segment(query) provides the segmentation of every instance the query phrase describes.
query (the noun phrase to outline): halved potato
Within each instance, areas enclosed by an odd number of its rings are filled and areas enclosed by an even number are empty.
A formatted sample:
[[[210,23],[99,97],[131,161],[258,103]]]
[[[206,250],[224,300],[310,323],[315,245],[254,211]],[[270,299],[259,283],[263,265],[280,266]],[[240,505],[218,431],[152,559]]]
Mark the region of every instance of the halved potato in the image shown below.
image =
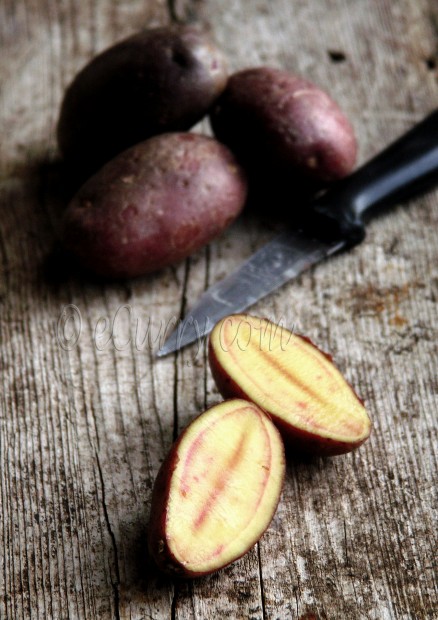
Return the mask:
[[[234,315],[222,319],[212,331],[209,343],[209,360],[213,375],[221,394],[226,398],[233,397],[243,398],[253,402],[269,415],[287,442],[301,452],[324,455],[334,455],[348,452],[360,446],[370,435],[371,423],[364,405],[333,363],[331,357],[319,350],[311,341],[267,320],[247,315]]]
[[[279,501],[285,470],[284,449],[280,434],[266,415],[254,404],[243,400],[233,399],[212,407],[193,421],[180,436],[162,465],[154,486],[148,539],[151,554],[160,568],[168,572],[191,577],[209,574],[229,564],[247,552],[259,539],[270,523]]]

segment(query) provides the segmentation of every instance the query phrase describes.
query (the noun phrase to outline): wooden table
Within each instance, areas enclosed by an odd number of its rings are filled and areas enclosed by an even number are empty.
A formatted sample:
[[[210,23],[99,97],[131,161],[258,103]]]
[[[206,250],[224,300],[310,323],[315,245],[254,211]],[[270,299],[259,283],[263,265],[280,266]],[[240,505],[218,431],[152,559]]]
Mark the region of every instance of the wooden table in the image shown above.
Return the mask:
[[[185,262],[155,275],[123,283],[103,284],[67,275],[55,280],[48,275],[47,260],[57,236],[64,198],[57,175],[55,128],[62,92],[77,70],[98,51],[139,28],[192,18],[210,24],[233,69],[263,63],[299,72],[328,90],[352,118],[358,137],[362,162],[438,105],[438,6],[435,0],[236,0],[128,1],[2,0],[0,7],[0,332],[1,341],[0,436],[1,463],[0,578],[0,619],[31,619],[262,618],[413,620],[438,618],[436,574],[437,378],[438,192],[397,208],[370,225],[366,242],[351,252],[323,264],[256,305],[253,312],[294,326],[329,352],[366,401],[375,426],[371,440],[355,453],[331,459],[289,463],[280,509],[260,543],[241,560],[210,578],[178,582],[157,574],[147,558],[145,540],[151,489],[157,470],[174,437],[199,412],[219,399],[206,362],[205,350],[193,347],[157,362],[153,354],[168,322],[177,319],[208,285],[230,271],[271,236],[276,225],[267,217],[245,214],[225,235]]]

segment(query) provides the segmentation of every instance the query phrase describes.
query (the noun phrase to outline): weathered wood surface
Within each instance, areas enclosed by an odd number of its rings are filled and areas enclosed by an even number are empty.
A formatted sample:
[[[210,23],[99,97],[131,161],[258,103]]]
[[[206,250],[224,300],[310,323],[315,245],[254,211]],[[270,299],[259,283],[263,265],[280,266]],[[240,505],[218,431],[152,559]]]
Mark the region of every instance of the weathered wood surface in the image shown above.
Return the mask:
[[[145,539],[151,488],[160,463],[177,432],[198,412],[218,400],[203,351],[192,348],[159,362],[152,358],[162,329],[210,284],[233,268],[273,234],[270,219],[246,215],[219,240],[183,264],[151,277],[121,284],[99,284],[72,277],[53,283],[44,265],[56,236],[63,197],[57,182],[54,129],[63,89],[80,66],[97,51],[144,25],[159,25],[177,17],[209,22],[234,68],[263,63],[298,71],[328,89],[349,113],[357,130],[362,161],[438,104],[438,7],[435,0],[272,0],[268,1],[222,0],[174,2],[133,0],[68,2],[61,0],[2,0],[0,7],[0,451],[0,619],[215,618],[421,619],[438,617],[436,570],[437,402],[438,191],[397,209],[370,225],[367,243],[301,277],[256,306],[255,312],[293,325],[335,356],[336,361],[367,402],[375,425],[371,440],[356,453],[328,460],[289,463],[284,493],[276,517],[262,540],[246,557],[215,576],[191,582],[177,582],[158,576],[146,558]],[[144,338],[149,321],[151,342]]]

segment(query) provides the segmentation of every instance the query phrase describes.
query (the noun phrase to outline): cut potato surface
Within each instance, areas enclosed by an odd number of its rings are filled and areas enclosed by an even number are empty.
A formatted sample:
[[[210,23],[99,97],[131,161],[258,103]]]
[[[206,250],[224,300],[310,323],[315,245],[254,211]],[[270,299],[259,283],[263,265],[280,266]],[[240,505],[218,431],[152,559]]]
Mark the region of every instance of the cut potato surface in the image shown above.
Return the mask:
[[[209,356],[213,375],[223,396],[245,398],[255,403],[270,415],[287,440],[303,451],[319,454],[340,454],[356,448],[369,436],[371,428],[370,420],[363,404],[327,355],[323,353],[307,339],[294,334],[288,330],[265,319],[243,315],[234,315],[225,318],[216,325],[210,337]]]
[[[187,427],[174,446],[161,469],[154,488],[149,535],[149,547],[160,568],[187,576],[208,574],[236,560],[254,545],[270,523],[279,500],[285,469],[283,444],[278,431],[266,415],[255,405],[246,401],[234,399],[220,404],[206,411]]]

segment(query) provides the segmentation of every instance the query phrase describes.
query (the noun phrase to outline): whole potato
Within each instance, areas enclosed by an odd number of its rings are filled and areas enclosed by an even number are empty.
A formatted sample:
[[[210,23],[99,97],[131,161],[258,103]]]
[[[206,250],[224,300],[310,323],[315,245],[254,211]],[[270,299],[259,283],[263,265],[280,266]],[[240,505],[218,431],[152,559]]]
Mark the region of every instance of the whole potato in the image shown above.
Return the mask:
[[[98,55],[78,73],[66,92],[61,108],[57,131],[59,147],[65,159],[85,172],[94,172],[104,163],[126,148],[159,133],[187,130],[202,118],[225,87],[227,76],[226,63],[222,54],[206,33],[194,27],[174,25],[142,31],[122,41]]]
[[[186,257],[206,244],[224,230],[237,216],[243,207],[246,196],[246,180],[234,157],[226,147],[212,138],[191,133],[169,133],[154,137],[125,151],[109,162],[84,184],[68,206],[64,215],[64,243],[67,249],[75,255],[83,265],[98,274],[110,277],[130,277],[152,272]]]
[[[243,164],[257,175],[273,171],[278,175],[291,173],[317,181],[332,181],[343,177],[353,169],[356,160],[357,148],[354,132],[348,120],[335,102],[323,91],[310,82],[287,72],[266,67],[243,70],[232,75],[224,92],[219,99],[211,115],[212,127],[217,138],[230,147]]]

